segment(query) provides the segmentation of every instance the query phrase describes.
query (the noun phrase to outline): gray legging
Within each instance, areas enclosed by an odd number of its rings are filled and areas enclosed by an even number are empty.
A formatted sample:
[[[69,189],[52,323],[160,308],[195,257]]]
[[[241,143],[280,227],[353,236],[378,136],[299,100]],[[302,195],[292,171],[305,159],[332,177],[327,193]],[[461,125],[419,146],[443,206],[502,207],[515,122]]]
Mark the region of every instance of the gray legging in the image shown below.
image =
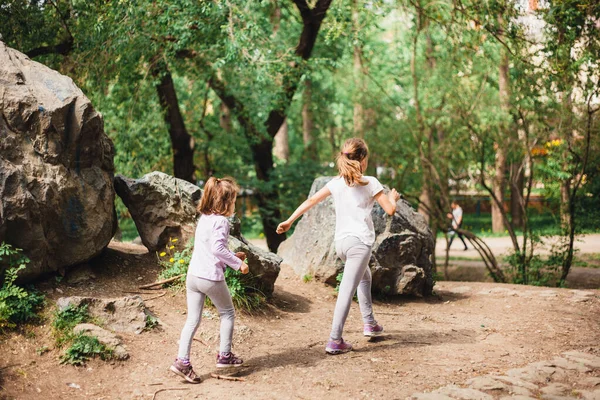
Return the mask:
[[[189,359],[191,345],[195,333],[201,321],[203,307],[206,295],[208,296],[219,312],[220,318],[220,352],[225,353],[231,351],[232,336],[233,332],[235,314],[232,300],[225,281],[212,281],[187,274],[186,283],[187,305],[187,319],[180,336],[178,357],[182,359]]]
[[[350,236],[336,242],[336,250],[337,254],[345,263],[342,280],[340,284],[339,291],[335,308],[330,339],[335,340],[341,339],[344,325],[349,312],[353,296],[357,292],[361,312],[364,324],[376,324],[374,317],[372,308],[371,285],[372,280],[370,270],[368,266],[371,253],[371,246],[368,246],[356,237]]]

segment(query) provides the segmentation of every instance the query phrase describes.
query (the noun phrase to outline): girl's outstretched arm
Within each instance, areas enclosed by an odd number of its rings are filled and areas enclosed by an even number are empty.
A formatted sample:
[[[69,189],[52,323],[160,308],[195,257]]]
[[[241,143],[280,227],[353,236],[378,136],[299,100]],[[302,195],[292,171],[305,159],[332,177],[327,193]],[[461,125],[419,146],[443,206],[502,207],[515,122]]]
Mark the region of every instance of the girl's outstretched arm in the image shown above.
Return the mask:
[[[325,186],[312,196],[303,202],[294,212],[287,220],[279,224],[276,231],[279,235],[289,230],[294,221],[310,209],[323,200],[328,197],[331,193],[328,187]]]
[[[386,196],[383,191],[381,191],[375,195],[375,199],[387,214],[391,216],[395,213],[396,209],[396,202],[399,200],[400,196],[395,189],[391,189]]]

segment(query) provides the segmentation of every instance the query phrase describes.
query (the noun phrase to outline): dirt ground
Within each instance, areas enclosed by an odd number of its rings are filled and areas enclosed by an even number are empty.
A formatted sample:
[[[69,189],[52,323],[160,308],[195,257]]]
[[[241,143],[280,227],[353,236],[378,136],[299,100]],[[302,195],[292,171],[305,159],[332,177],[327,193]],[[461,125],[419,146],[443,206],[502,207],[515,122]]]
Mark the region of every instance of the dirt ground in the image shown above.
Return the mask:
[[[474,377],[491,374],[504,374],[507,370],[554,357],[569,349],[600,355],[600,291],[527,287],[489,283],[440,282],[435,285],[436,296],[426,299],[395,298],[375,301],[375,315],[385,328],[385,335],[377,341],[368,341],[363,336],[358,304],[354,303],[345,327],[345,339],[355,346],[354,352],[330,357],[324,351],[335,301],[334,290],[317,282],[304,283],[289,266],[283,265],[270,306],[258,315],[237,314],[233,351],[245,359],[246,365],[234,375],[246,379],[242,382],[211,379],[218,343],[218,317],[212,309],[206,310],[203,320],[192,349],[192,361],[204,380],[199,386],[183,383],[167,370],[176,355],[178,338],[185,319],[185,294],[168,291],[165,296],[155,297],[165,290],[148,291],[141,295],[161,323],[159,327],[139,335],[120,334],[131,356],[123,362],[92,360],[84,368],[58,364],[59,350],[54,349],[48,318],[58,297],[77,295],[100,297],[121,297],[139,290],[137,286],[155,281],[158,270],[155,255],[147,253],[144,247],[112,242],[106,252],[91,265],[96,278],[87,283],[76,285],[50,278],[37,286],[47,294],[49,302],[46,322],[0,338],[0,399],[153,399],[223,398],[242,396],[249,399],[404,399],[416,392],[428,391],[453,383],[459,385]],[[600,368],[585,373],[587,378],[600,376]],[[52,349],[40,356],[35,351],[43,346]]]

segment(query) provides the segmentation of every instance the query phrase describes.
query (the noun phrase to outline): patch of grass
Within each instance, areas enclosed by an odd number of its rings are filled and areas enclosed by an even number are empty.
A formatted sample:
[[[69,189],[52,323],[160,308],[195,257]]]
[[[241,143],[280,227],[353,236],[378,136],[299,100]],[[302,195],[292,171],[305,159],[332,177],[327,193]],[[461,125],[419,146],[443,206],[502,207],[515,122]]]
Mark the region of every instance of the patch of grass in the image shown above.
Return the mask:
[[[70,305],[61,310],[56,309],[52,324],[53,334],[55,338],[56,344],[59,347],[63,347],[65,343],[72,341],[76,335],[72,332],[74,327],[79,324],[92,321],[88,311],[88,305],[85,304],[77,307]]]
[[[590,268],[600,268],[600,253],[585,253],[583,254],[578,254],[575,258],[573,262],[573,266],[579,267]]]
[[[77,306],[70,305],[63,309],[55,311],[52,326],[53,334],[58,348],[68,347],[60,358],[61,364],[82,365],[91,358],[99,357],[103,360],[111,359],[113,354],[113,349],[99,342],[97,337],[86,335],[81,333],[77,334],[73,332],[73,328],[78,324],[90,322],[97,322],[89,315],[88,308],[88,304]]]
[[[7,329],[15,328],[18,324],[27,322],[38,318],[38,312],[43,306],[45,302],[44,296],[38,292],[33,287],[25,289],[19,286],[14,283],[17,278],[18,271],[25,269],[30,260],[21,253],[21,249],[15,248],[9,244],[2,242],[0,245],[0,265],[8,266],[1,277],[3,282],[0,291],[0,332]]]
[[[146,318],[144,330],[148,331],[149,330],[156,328],[159,325],[158,320],[157,318],[149,314],[145,316],[147,317]]]
[[[307,283],[312,281],[313,280],[313,276],[310,274],[306,274],[302,276],[302,279],[304,283]]]
[[[554,213],[549,209],[538,211],[532,208],[529,212],[529,223],[533,231],[542,236],[548,236],[561,235],[560,216]],[[490,213],[480,213],[479,215],[473,214],[464,214],[463,224],[462,228],[472,232],[481,237],[502,237],[508,235],[508,231],[497,233],[492,232],[492,222]],[[579,228],[577,230],[577,234],[594,233],[598,233],[600,230],[594,227],[600,226],[600,222],[596,221],[591,217],[591,221],[578,215],[577,219]],[[517,235],[523,234],[521,230],[516,230]],[[443,232],[439,232],[439,237],[443,237]]]
[[[111,359],[113,355],[113,349],[112,349],[98,341],[97,337],[80,334],[75,336],[74,337],[70,346],[61,357],[61,364],[67,364],[79,366],[82,365],[91,358],[99,357],[103,360]]]

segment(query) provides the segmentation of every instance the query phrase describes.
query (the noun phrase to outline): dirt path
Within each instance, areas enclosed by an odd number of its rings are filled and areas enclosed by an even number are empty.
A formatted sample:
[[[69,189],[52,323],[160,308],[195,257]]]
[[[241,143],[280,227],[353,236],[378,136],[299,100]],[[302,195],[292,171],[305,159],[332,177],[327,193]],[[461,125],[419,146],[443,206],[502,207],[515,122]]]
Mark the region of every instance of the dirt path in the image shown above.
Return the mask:
[[[345,339],[354,344],[356,351],[340,356],[327,356],[324,351],[335,300],[333,289],[316,282],[303,283],[288,266],[283,266],[271,306],[259,316],[238,315],[234,337],[234,351],[245,359],[248,366],[239,372],[246,382],[230,382],[210,378],[218,343],[218,316],[209,308],[196,335],[207,345],[194,341],[192,359],[205,381],[195,386],[183,383],[166,371],[176,354],[178,337],[185,318],[185,297],[183,293],[173,293],[148,301],[147,305],[160,319],[162,327],[139,335],[121,335],[131,355],[130,360],[122,362],[93,361],[80,368],[58,364],[59,351],[54,349],[48,323],[0,338],[0,399],[151,399],[156,390],[171,388],[186,389],[156,393],[156,399],[220,398],[241,397],[252,399],[355,399],[372,398],[403,399],[417,392],[429,392],[451,384],[462,385],[472,378],[489,375],[504,375],[508,370],[551,359],[571,349],[600,356],[600,290],[583,291],[478,283],[439,282],[434,289],[438,297],[427,299],[392,299],[375,302],[375,315],[385,327],[386,335],[379,340],[370,342],[363,338],[358,305],[354,304],[346,325]],[[92,265],[96,278],[90,283],[71,285],[51,279],[41,285],[51,302],[63,296],[88,295],[99,297],[121,297],[141,284],[154,281],[158,270],[154,257],[139,246],[112,243],[106,254]],[[600,366],[577,374],[575,380],[600,377]],[[35,351],[46,345],[52,350],[40,356]]]

